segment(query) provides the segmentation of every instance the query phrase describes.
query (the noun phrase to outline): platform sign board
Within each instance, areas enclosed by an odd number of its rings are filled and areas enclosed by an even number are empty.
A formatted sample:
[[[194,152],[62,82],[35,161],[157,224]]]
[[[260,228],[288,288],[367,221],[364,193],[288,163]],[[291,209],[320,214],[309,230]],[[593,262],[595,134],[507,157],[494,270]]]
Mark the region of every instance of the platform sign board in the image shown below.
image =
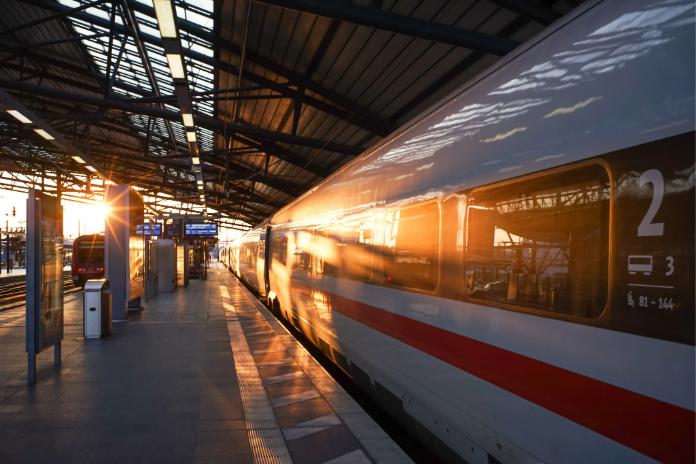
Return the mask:
[[[165,225],[165,237],[169,239],[180,238],[180,224],[169,224]]]
[[[158,223],[150,223],[148,224],[136,224],[136,235],[143,236],[162,236],[162,225]]]
[[[64,260],[63,237],[63,210],[59,200],[30,188],[27,203],[27,262],[26,283],[27,287],[26,322],[26,346],[29,357],[29,383],[35,383],[35,355],[53,346],[56,347],[56,363],[60,364],[60,344],[64,337],[63,286],[63,264]]]
[[[189,236],[193,235],[202,236],[217,236],[217,224],[205,223],[194,223],[192,224],[185,224],[185,235]]]
[[[106,201],[108,212],[106,219],[106,243],[105,276],[110,282],[112,292],[113,316],[114,320],[125,320],[127,303],[143,295],[145,288],[145,264],[144,260],[145,242],[143,235],[138,234],[137,226],[144,224],[144,204],[140,195],[128,185],[107,186]]]

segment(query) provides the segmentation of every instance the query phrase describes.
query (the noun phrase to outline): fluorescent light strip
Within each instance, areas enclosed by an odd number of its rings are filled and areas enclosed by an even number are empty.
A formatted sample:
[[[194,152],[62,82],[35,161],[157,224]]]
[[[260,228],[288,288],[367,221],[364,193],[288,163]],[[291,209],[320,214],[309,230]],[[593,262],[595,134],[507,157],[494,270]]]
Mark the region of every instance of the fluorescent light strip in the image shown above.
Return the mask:
[[[87,164],[86,168],[91,171],[96,173],[97,171],[98,173],[97,169],[92,166],[88,165]]]
[[[170,70],[172,78],[178,79],[182,79],[186,78],[182,59],[180,54],[166,54],[166,57],[169,63]]]
[[[16,110],[7,110],[7,114],[8,113],[23,123],[29,124],[33,122],[32,121]]]
[[[154,6],[158,22],[158,26],[160,31],[161,37],[166,38],[176,38],[177,36],[176,22],[174,16],[172,5],[170,0],[154,0]]]
[[[86,161],[82,158],[79,156],[72,156],[72,158],[76,161],[81,164],[86,164]]]
[[[53,137],[44,130],[42,129],[34,129],[34,131],[45,139],[48,140],[54,140],[54,137]]]
[[[188,131],[187,130],[186,135],[188,142],[195,142],[197,141],[196,136],[196,132],[194,131]]]
[[[193,115],[190,113],[182,113],[182,117],[184,126],[188,127],[192,127],[194,126]]]

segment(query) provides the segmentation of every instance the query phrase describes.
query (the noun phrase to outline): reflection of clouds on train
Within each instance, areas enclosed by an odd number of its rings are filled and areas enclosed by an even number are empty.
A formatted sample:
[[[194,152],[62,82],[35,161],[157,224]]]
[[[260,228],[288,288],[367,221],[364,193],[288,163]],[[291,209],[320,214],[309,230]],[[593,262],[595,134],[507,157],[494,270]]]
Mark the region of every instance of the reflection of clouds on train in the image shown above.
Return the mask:
[[[686,1],[668,1],[655,4],[641,11],[627,13],[597,28],[589,34],[553,55],[552,59],[527,68],[516,77],[497,86],[486,94],[490,101],[467,105],[424,130],[417,130],[414,136],[381,154],[352,173],[354,175],[376,170],[385,165],[400,165],[430,158],[438,152],[463,140],[478,135],[477,141],[491,145],[521,135],[532,136],[527,121],[537,122],[537,118],[554,118],[574,113],[596,104],[604,97],[597,94],[583,95],[573,102],[568,102],[569,95],[550,92],[579,86],[595,80],[600,76],[622,69],[629,63],[674,40],[670,33],[678,27],[692,23],[694,3]],[[531,161],[550,160],[563,154],[544,153]],[[497,172],[507,172],[525,167],[522,163],[503,167]],[[501,131],[493,132],[483,129],[501,124]],[[462,146],[462,156],[476,155]],[[522,123],[500,124],[517,118]],[[492,164],[503,162],[497,158],[486,162]],[[555,101],[563,102],[556,107],[549,108]],[[541,112],[533,112],[533,108],[540,108]],[[510,95],[515,99],[509,102]]]
[[[576,48],[552,55],[555,59],[534,66],[527,71],[521,73],[519,78],[514,79],[500,86],[488,95],[504,95],[531,89],[542,91],[557,90],[573,87],[592,78],[593,75],[607,73],[623,67],[627,62],[649,53],[652,48],[670,42],[672,38],[663,36],[664,29],[693,22],[693,17],[679,19],[673,23],[668,22],[694,8],[694,4],[687,2],[664,2],[645,11],[627,13],[590,34],[586,40],[578,41],[573,44]],[[581,108],[602,97],[595,97],[578,104]],[[667,4],[674,4],[670,6],[657,6]],[[557,114],[553,112],[545,117]]]
[[[391,150],[380,156],[374,161],[357,170],[354,174],[379,169],[381,165],[391,164],[403,164],[425,159],[432,156],[441,149],[449,146],[465,138],[475,135],[484,127],[497,124],[506,120],[519,116],[528,112],[530,108],[548,103],[549,99],[521,99],[505,103],[480,104],[468,105],[429,128],[426,132],[407,141],[401,146]]]
[[[622,175],[616,182],[617,187],[616,192],[616,197],[643,198],[653,198],[654,187],[643,186],[639,186],[639,179],[642,173],[633,171]],[[676,177],[665,181],[664,190],[666,194],[674,194],[687,191],[694,188],[696,184],[696,166],[692,166],[687,169],[675,172]]]

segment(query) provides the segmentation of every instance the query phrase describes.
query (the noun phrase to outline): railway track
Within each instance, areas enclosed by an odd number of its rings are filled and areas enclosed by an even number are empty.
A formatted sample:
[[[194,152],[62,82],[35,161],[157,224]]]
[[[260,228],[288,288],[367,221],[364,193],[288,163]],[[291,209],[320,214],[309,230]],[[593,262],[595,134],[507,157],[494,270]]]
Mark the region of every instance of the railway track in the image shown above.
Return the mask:
[[[26,298],[26,282],[24,281],[9,283],[0,285],[0,305],[21,301]],[[64,291],[75,289],[71,276],[64,276]],[[11,309],[9,308],[0,308],[0,312],[4,309]]]

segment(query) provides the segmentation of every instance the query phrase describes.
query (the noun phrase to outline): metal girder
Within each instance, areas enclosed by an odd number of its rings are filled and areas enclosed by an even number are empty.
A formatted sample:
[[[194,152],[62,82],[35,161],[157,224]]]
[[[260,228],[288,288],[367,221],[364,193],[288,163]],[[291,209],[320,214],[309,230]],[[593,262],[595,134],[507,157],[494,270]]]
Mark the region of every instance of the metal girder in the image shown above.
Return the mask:
[[[550,25],[562,16],[561,14],[538,3],[526,0],[489,0],[509,10],[519,14],[527,18],[544,25]]]
[[[45,46],[54,45],[87,39],[102,37],[108,35],[108,33],[98,33],[91,35],[87,36],[83,36],[73,37],[62,39],[44,42],[39,42],[23,44],[18,44],[5,46],[0,48],[0,52],[11,52],[22,49],[40,47]]]
[[[96,155],[109,155],[137,161],[180,169],[189,170],[189,164],[170,160],[159,157],[145,157],[138,153],[110,149],[98,146],[91,146],[92,153]],[[267,176],[258,176],[257,181],[274,189],[279,190],[289,187],[296,191],[299,190],[302,192],[308,189],[305,186],[266,177]],[[234,170],[230,173],[235,176],[235,180],[242,180],[255,173],[243,166],[233,163]],[[220,169],[203,165],[202,168],[203,173],[214,174],[219,174]],[[291,193],[287,195],[293,196]]]
[[[399,127],[388,119],[373,113],[357,104],[308,78],[269,59],[247,50],[245,54],[245,59],[289,80],[291,85],[297,85],[341,106],[361,118],[379,127],[388,134],[395,130]],[[198,37],[211,43],[223,50],[229,51],[239,57],[242,52],[240,46],[218,36],[211,32],[205,30],[195,23],[179,18],[178,21],[180,29],[194,36]],[[131,0],[127,0],[133,9],[154,19],[156,16],[153,8],[141,3]],[[247,72],[245,77],[252,81],[255,76]],[[314,107],[313,99],[305,102]],[[227,63],[221,70],[227,72]],[[233,65],[232,73],[238,73]]]
[[[346,99],[299,75],[273,64],[269,59],[258,59],[266,64],[257,63],[273,72],[281,71],[285,74],[292,74],[292,84],[297,85],[320,95],[328,100],[332,101],[349,110],[345,111],[324,101],[305,95],[303,99],[303,103],[343,120],[350,120],[351,124],[381,136],[387,135],[397,128],[395,124],[382,118],[370,116],[367,111]],[[286,84],[279,84],[270,79],[250,72],[245,72],[244,79],[272,89],[294,99],[300,98],[300,92],[288,88]],[[237,68],[221,61],[190,49],[185,49],[183,55],[225,72],[238,73]],[[84,12],[79,12],[68,15],[107,29],[111,26],[109,21],[94,15]],[[65,11],[68,7],[45,0],[17,0],[24,3],[52,11]],[[162,40],[156,37],[141,33],[139,39],[162,48]],[[210,41],[219,46],[224,46],[223,41],[228,44],[225,48],[229,50],[229,42],[217,38]],[[207,35],[212,35],[198,27],[198,37],[208,40]],[[125,34],[128,30],[123,26],[116,23],[115,28],[119,33]],[[136,11],[142,12],[141,4],[130,3],[131,7]],[[179,19],[180,29],[187,31],[183,25],[186,21]],[[154,9],[148,7],[149,15],[155,18]]]
[[[242,91],[269,90],[264,86],[251,86],[253,87],[226,89],[220,89],[202,92],[191,92],[192,97],[214,95],[224,93],[238,93]],[[176,101],[177,95],[163,95],[165,96],[153,97],[148,97],[132,99],[125,99],[124,101],[132,103],[154,103],[158,102],[169,103],[170,101]]]
[[[105,108],[109,108],[142,115],[177,121],[181,119],[180,114],[172,111],[131,104],[114,100],[71,92],[5,79],[0,79],[0,87],[32,94],[72,101]],[[356,156],[362,153],[362,148],[356,147],[299,136],[238,124],[226,123],[228,132],[235,133],[277,142],[319,149]],[[195,121],[198,126],[212,130],[222,132],[225,125],[224,121],[205,116],[196,116]],[[280,146],[277,150],[283,150]]]
[[[90,169],[97,175],[106,181],[110,181],[108,174],[99,166],[94,163],[90,158],[79,150],[69,141],[49,125],[20,103],[14,99],[11,95],[0,89],[0,101],[12,108],[19,111],[21,114],[32,121],[33,125],[49,134],[52,138],[50,143],[70,156],[79,156]]]
[[[307,165],[308,160],[284,148],[252,136],[249,138],[236,134],[231,138],[247,146],[256,148],[260,151],[267,153],[269,152],[276,157],[282,159],[290,164],[294,165],[310,172],[322,178],[328,177],[332,172],[329,170],[319,166],[311,164]]]
[[[47,79],[59,83],[68,85],[73,87],[91,92],[97,93],[101,93],[101,88],[60,76],[57,76],[42,70],[38,69],[29,68],[25,66],[23,67],[9,63],[0,63],[0,68],[22,73],[30,74],[32,76]]]
[[[125,27],[133,38],[147,77],[154,92],[158,96],[160,95],[159,86],[150,62],[147,50],[143,45],[140,38],[141,34],[137,20],[127,1],[121,0],[123,7],[123,18]],[[172,140],[176,140],[170,122],[165,120],[165,126]],[[112,9],[116,8],[115,0],[112,4]],[[157,104],[161,109],[165,109],[162,104]],[[114,78],[117,66],[112,73]],[[110,24],[112,28],[115,26]]]
[[[439,23],[435,23],[425,20],[340,1],[332,0],[256,0],[256,2],[344,21],[419,38],[492,54],[502,56],[517,48],[522,43],[510,39],[506,39]]]
[[[105,82],[108,78],[102,74],[89,69],[85,69],[57,59],[27,51],[22,51],[17,54],[18,57],[24,57],[35,60],[43,64],[57,67],[85,76],[92,78],[101,82]],[[134,93],[148,97],[154,96],[155,94],[138,86],[132,85],[119,80],[113,80],[113,86]]]
[[[31,22],[23,24],[19,26],[6,30],[0,32],[0,36],[6,35],[15,32],[46,22],[63,17],[72,13],[80,11],[97,6],[110,0],[97,0],[97,1],[76,7],[56,14],[41,18]]]
[[[167,136],[158,132],[151,128],[151,136],[158,138],[163,141],[167,141],[171,144],[173,143],[180,152],[189,153],[189,147],[185,143],[174,140]],[[148,129],[146,127],[142,127],[132,124],[124,123],[120,126],[130,129],[132,131],[136,131],[146,133]]]
[[[165,188],[171,188],[182,191],[198,193],[198,189],[194,187],[185,187],[155,180],[139,178],[125,174],[121,174],[120,177],[128,182],[145,184],[157,186]],[[279,209],[285,205],[285,203],[272,202],[265,198],[255,194],[251,195],[245,191],[243,195],[250,195],[250,201],[267,206],[272,208]],[[219,198],[226,198],[225,192],[219,192],[215,190],[207,189],[204,194]]]

